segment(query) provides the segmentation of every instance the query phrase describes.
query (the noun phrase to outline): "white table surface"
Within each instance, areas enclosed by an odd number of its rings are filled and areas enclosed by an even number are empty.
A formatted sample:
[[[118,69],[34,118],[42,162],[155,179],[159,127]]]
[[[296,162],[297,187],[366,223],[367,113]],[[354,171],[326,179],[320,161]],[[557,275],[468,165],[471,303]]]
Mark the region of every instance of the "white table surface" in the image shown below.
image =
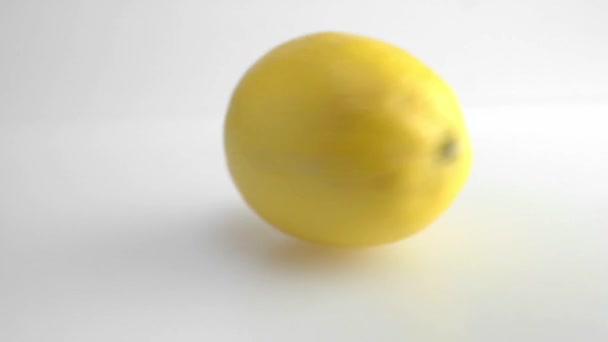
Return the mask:
[[[573,105],[467,108],[467,117],[476,148],[476,162],[470,181],[452,208],[434,225],[413,238],[389,246],[353,252],[336,251],[302,243],[275,231],[246,208],[228,177],[222,152],[222,116],[169,119],[87,120],[59,122],[1,123],[0,131],[0,342],[235,341],[604,341],[608,339],[608,140],[606,127],[607,105],[579,104]]]

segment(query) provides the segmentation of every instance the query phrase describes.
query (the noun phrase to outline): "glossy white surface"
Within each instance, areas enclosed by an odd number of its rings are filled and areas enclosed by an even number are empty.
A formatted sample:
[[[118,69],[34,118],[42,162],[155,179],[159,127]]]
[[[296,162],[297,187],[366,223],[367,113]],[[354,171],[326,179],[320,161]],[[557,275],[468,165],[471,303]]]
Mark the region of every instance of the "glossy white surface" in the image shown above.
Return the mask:
[[[221,119],[112,120],[64,123],[4,124],[0,130],[0,221],[0,303],[0,336],[2,341],[347,341],[557,341],[572,340],[601,341],[608,338],[608,252],[607,246],[608,159],[604,157],[608,139],[601,124],[608,113],[608,106],[470,108],[467,112],[476,148],[476,163],[471,180],[453,208],[429,229],[411,239],[390,246],[356,252],[337,252],[295,241],[266,226],[244,206],[227,176],[221,146]]]

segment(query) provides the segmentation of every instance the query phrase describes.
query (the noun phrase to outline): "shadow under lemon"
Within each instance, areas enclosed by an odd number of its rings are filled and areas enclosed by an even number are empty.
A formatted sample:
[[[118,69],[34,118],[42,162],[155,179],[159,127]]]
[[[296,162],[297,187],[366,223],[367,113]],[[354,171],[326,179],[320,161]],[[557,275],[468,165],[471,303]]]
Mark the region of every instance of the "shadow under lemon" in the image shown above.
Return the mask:
[[[219,224],[214,232],[217,246],[224,253],[257,267],[270,268],[277,271],[297,272],[332,273],[398,273],[413,278],[431,278],[443,269],[454,263],[455,259],[462,259],[467,247],[462,245],[453,235],[459,232],[433,231],[449,227],[429,227],[427,232],[422,232],[401,241],[385,245],[365,248],[346,248],[317,244],[295,238],[276,229],[259,217],[251,210],[244,206],[225,209],[219,213]]]

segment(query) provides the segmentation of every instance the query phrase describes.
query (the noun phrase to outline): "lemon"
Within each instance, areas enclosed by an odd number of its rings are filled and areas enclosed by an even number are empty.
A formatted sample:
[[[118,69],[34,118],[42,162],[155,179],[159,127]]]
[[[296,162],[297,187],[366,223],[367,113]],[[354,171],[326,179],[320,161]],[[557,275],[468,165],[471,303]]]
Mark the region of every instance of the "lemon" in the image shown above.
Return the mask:
[[[224,145],[228,168],[241,195],[251,208],[274,227],[299,238],[320,243],[345,246],[372,246],[400,240],[424,229],[449,207],[465,183],[472,164],[471,144],[457,97],[446,82],[418,59],[395,45],[362,35],[339,32],[321,32],[298,37],[275,47],[249,68],[233,92],[224,124]]]

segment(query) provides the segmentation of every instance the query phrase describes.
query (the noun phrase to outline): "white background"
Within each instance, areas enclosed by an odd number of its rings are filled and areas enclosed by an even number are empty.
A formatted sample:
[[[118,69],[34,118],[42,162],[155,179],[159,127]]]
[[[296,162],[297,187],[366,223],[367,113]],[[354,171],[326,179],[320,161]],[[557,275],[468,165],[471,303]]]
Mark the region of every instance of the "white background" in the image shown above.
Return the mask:
[[[599,0],[563,1],[318,1],[15,1],[0,1],[0,342],[75,341],[603,341],[608,340],[608,136],[605,130],[608,112],[608,2]],[[453,207],[434,225],[414,238],[385,247],[352,252],[336,251],[301,243],[278,233],[244,207],[226,172],[221,141],[223,115],[232,89],[246,68],[270,47],[295,36],[321,30],[340,30],[370,35],[398,44],[423,59],[453,85],[462,100],[476,148],[476,164],[469,183]]]

